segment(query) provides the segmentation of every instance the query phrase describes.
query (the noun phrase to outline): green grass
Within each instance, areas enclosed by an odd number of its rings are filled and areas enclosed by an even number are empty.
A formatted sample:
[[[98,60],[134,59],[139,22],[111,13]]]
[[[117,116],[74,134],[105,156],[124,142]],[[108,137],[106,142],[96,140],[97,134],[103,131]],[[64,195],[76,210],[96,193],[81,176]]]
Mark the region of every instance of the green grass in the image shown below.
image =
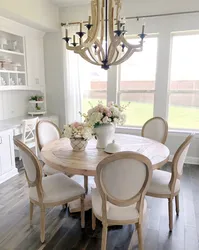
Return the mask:
[[[199,108],[189,107],[191,108],[179,106],[170,106],[168,123],[170,128],[192,129],[199,129]],[[146,121],[152,117],[153,117],[153,105],[148,103],[144,103],[132,102],[131,103],[125,112],[126,114],[127,120],[125,124],[125,125],[134,126],[142,126]],[[86,112],[90,107],[89,101],[91,102],[94,107],[97,103],[98,105],[98,100],[96,99],[84,99],[83,104],[83,112]],[[122,100],[121,105],[126,105],[128,102],[123,101]],[[103,103],[106,104],[106,100],[103,100]]]

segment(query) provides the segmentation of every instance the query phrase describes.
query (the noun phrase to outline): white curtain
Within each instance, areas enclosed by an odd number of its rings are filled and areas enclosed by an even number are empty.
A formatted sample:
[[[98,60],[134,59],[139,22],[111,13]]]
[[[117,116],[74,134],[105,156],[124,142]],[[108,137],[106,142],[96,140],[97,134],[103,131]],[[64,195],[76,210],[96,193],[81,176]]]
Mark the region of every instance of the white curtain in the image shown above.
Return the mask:
[[[79,55],[74,53],[73,51],[66,50],[65,46],[64,45],[65,59],[64,57],[65,64],[64,62],[65,82],[65,105],[66,119],[66,123],[71,123],[75,121],[81,121],[82,119],[79,113],[80,112],[82,112],[82,107],[83,91],[82,87],[85,81],[85,76],[83,70],[81,66],[81,59]],[[74,37],[72,36],[77,32],[79,27],[75,25],[73,26],[68,27],[68,33],[70,37]],[[63,34],[65,37],[65,30],[63,30]]]

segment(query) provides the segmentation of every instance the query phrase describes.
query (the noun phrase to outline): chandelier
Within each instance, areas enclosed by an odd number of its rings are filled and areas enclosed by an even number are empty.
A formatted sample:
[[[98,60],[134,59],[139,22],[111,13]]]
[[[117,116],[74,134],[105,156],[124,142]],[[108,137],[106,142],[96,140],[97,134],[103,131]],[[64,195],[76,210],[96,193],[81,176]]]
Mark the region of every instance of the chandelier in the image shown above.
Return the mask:
[[[108,70],[111,65],[118,65],[129,59],[133,54],[134,52],[138,52],[142,51],[143,47],[143,40],[146,36],[144,30],[145,26],[143,24],[141,34],[137,35],[140,37],[140,42],[134,45],[130,44],[125,38],[126,31],[125,28],[125,18],[120,18],[120,13],[122,5],[122,0],[91,0],[91,15],[85,25],[87,33],[83,31],[83,24],[81,21],[79,31],[74,34],[72,38],[68,36],[68,29],[66,28],[65,32],[66,36],[63,38],[66,42],[66,49],[71,50],[80,55],[84,59],[90,63],[101,66],[103,69]],[[62,26],[66,26],[66,24],[62,24]]]

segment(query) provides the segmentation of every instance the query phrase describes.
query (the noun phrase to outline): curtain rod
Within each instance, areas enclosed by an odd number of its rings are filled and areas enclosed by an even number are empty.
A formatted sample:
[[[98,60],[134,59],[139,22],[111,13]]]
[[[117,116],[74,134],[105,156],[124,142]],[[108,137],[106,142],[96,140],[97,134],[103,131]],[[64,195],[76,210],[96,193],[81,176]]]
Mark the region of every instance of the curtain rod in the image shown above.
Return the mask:
[[[127,20],[131,20],[136,19],[139,21],[139,19],[146,18],[160,17],[169,16],[181,15],[192,14],[199,14],[199,10],[194,10],[192,11],[176,12],[166,13],[158,14],[150,15],[136,16],[126,17]],[[71,22],[73,23],[68,23],[68,25],[80,24],[79,23],[81,22]],[[66,23],[61,23],[61,26],[66,26]],[[83,21],[83,23],[87,23],[89,21]]]
[[[166,16],[181,15],[191,14],[195,14],[199,13],[199,10],[195,10],[197,11],[192,11],[178,12],[164,13],[160,14],[146,15],[134,16],[130,17],[126,17],[127,20],[131,20],[136,19],[139,21],[139,19],[146,18],[162,17]],[[79,22],[72,22],[68,23],[68,25],[73,25],[81,23]],[[66,23],[61,23],[61,26],[66,26]],[[88,23],[88,21],[83,21],[83,23]]]

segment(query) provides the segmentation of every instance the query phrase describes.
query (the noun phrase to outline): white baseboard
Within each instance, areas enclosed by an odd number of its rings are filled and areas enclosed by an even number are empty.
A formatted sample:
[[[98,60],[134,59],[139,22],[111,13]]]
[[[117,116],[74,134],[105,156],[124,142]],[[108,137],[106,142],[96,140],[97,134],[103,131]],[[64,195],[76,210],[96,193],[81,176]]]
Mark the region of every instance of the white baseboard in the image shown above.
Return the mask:
[[[18,171],[15,167],[13,170],[9,171],[9,172],[4,174],[0,176],[0,184],[17,175],[18,173]]]
[[[185,162],[187,164],[195,165],[199,165],[199,158],[197,157],[188,157],[190,156],[186,157]],[[169,160],[169,162],[171,162],[174,156],[172,155],[170,155]]]

